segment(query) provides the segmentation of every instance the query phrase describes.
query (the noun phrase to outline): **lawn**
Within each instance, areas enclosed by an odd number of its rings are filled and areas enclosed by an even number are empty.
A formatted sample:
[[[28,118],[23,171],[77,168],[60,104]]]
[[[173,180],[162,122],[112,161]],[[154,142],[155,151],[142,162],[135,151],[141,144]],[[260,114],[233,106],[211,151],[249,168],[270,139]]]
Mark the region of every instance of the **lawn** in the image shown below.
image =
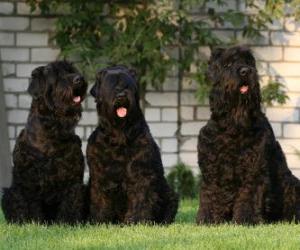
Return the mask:
[[[30,224],[22,226],[10,225],[6,224],[2,214],[0,216],[0,249],[52,249],[146,249],[234,249],[300,249],[300,225],[290,224],[284,224],[264,225],[252,227],[231,225],[207,226],[198,226],[194,224],[197,207],[197,200],[186,200],[181,202],[180,209],[176,219],[176,223],[169,226],[148,226],[144,225],[130,226],[115,226],[109,225],[93,226],[89,225],[72,227],[68,226],[49,226]]]

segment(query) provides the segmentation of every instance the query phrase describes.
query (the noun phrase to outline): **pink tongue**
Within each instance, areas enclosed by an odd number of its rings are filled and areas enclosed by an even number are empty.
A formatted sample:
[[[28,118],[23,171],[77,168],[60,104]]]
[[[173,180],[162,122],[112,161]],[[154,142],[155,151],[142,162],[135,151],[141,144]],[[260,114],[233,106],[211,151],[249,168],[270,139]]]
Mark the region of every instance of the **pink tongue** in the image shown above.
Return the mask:
[[[76,103],[80,103],[81,101],[81,97],[79,96],[77,96],[73,98],[73,101]]]
[[[244,94],[248,92],[248,89],[249,87],[245,85],[241,87],[240,90],[241,94]]]
[[[127,114],[127,109],[123,107],[121,107],[116,110],[118,117],[121,117],[122,118],[126,116]]]

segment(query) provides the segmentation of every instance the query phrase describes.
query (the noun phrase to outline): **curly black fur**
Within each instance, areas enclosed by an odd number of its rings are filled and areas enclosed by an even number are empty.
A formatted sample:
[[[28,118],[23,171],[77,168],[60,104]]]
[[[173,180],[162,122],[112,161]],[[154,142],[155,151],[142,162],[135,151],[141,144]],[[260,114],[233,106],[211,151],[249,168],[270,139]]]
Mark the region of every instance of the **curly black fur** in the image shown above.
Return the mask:
[[[95,97],[99,119],[99,124],[88,140],[87,153],[87,159],[90,171],[90,214],[92,222],[101,223],[135,223],[142,222],[171,223],[174,219],[178,205],[177,195],[171,190],[166,181],[160,155],[159,149],[151,135],[140,108],[139,102],[138,87],[133,72],[122,66],[117,66],[104,69],[98,73],[96,82],[90,93]],[[118,108],[124,108],[128,111],[125,116],[121,117],[117,115]]]
[[[31,82],[28,89],[33,98],[29,115],[26,126],[19,135],[13,152],[13,178],[12,185],[9,189],[5,189],[2,201],[2,206],[5,217],[8,222],[23,223],[33,221],[41,223],[74,223],[82,221],[86,192],[83,185],[84,159],[81,149],[81,140],[74,132],[75,127],[81,116],[81,103],[86,93],[87,85],[83,78],[71,64],[65,61],[57,61],[33,70]]]
[[[208,76],[213,85],[210,94],[211,117],[206,126],[201,129],[198,140],[198,162],[203,177],[200,198],[200,205],[197,218],[197,223],[215,223],[230,222],[253,224],[267,222],[273,222],[281,220],[290,221],[300,219],[300,182],[288,169],[284,155],[279,144],[276,140],[269,122],[261,110],[261,100],[259,84],[255,60],[250,50],[244,47],[234,47],[227,49],[217,49],[213,52],[209,63]]]

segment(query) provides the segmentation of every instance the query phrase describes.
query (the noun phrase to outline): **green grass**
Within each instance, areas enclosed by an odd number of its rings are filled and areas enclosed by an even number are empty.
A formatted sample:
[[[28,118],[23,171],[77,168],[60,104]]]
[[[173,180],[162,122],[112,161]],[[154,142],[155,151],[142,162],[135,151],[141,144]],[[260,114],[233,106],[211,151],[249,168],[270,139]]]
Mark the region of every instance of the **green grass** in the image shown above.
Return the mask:
[[[176,218],[176,223],[169,226],[149,226],[145,225],[129,226],[115,226],[109,225],[93,226],[89,225],[72,227],[68,226],[48,226],[33,224],[21,226],[6,224],[2,214],[0,216],[0,249],[52,249],[146,249],[206,249],[295,249],[300,249],[300,225],[292,224],[285,224],[263,225],[253,227],[241,226],[227,224],[216,226],[198,226],[194,223],[198,202],[195,200],[186,200],[181,202],[180,210]]]

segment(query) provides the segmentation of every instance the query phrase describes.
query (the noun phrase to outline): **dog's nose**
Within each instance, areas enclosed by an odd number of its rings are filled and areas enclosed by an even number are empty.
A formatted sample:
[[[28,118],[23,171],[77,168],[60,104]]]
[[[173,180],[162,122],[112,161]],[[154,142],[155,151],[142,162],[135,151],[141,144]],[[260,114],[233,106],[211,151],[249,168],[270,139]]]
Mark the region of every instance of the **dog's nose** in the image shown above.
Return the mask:
[[[241,69],[240,67],[239,73],[241,76],[245,76],[249,73],[250,69],[251,68],[246,67],[242,67]]]
[[[76,75],[73,80],[74,84],[78,84],[82,82],[83,81],[83,77],[80,75]]]
[[[117,94],[117,98],[121,98],[126,96],[126,93],[125,92],[121,92]]]

